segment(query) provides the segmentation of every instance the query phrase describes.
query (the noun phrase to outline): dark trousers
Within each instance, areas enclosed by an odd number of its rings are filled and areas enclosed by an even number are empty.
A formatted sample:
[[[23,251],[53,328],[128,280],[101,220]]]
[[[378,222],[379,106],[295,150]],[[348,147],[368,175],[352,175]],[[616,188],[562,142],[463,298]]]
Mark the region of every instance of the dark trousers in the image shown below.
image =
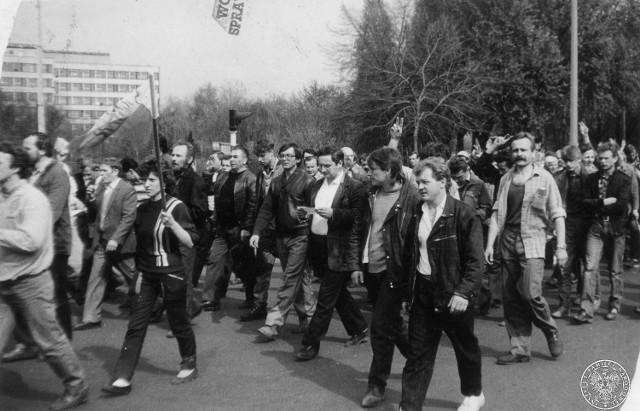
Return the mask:
[[[402,399],[400,403],[401,408],[406,411],[420,411],[433,374],[433,370],[439,342],[443,331],[448,335],[455,352],[461,385],[461,391],[464,396],[477,396],[482,392],[481,373],[481,355],[477,339],[474,333],[474,317],[472,305],[462,314],[451,314],[447,312],[435,312],[433,283],[423,278],[418,275],[414,290],[414,299],[411,309],[409,324],[409,333],[410,353],[404,368],[402,378]]]
[[[410,348],[408,338],[402,331],[403,320],[401,314],[403,288],[392,287],[389,281],[387,271],[379,273],[364,273],[371,288],[375,288],[375,299],[371,324],[371,343],[373,356],[368,378],[368,385],[384,388],[390,374],[395,345],[405,358],[408,357]]]
[[[152,274],[143,272],[141,282],[139,294],[136,294],[131,306],[131,312],[127,330],[121,352],[116,365],[115,374],[115,379],[124,378],[130,381],[133,376],[135,368],[139,359],[154,305],[158,297],[163,294],[170,328],[178,343],[180,353],[182,360],[196,356],[196,340],[186,310],[186,298],[187,280],[183,274]]]
[[[559,296],[559,305],[569,310],[572,303],[570,296],[572,286],[571,273],[574,273],[581,283],[583,275],[582,270],[586,266],[585,253],[586,240],[589,224],[584,218],[569,216],[565,220],[565,235],[567,250],[566,248],[568,258],[565,265],[561,269],[562,276],[559,286],[560,291]],[[581,290],[581,284],[579,284],[577,289]]]
[[[350,272],[336,272],[324,267],[321,273],[317,272],[321,276],[322,280],[317,299],[316,310],[303,337],[302,342],[303,346],[313,346],[318,348],[320,344],[320,339],[327,333],[332,317],[334,308],[335,308],[349,336],[360,334],[366,330],[367,324],[365,319],[359,308],[348,289],[348,284],[350,280]]]
[[[54,287],[54,297],[56,309],[56,317],[59,323],[69,340],[72,338],[72,328],[71,313],[65,285],[68,277],[68,271],[67,273],[69,255],[58,255],[60,254],[54,256],[53,262],[50,267],[50,271],[53,279]]]
[[[202,229],[199,229],[199,239],[195,245],[195,257],[193,267],[192,285],[195,289],[198,286],[202,271],[207,261],[209,253],[214,237],[214,230],[206,224]]]

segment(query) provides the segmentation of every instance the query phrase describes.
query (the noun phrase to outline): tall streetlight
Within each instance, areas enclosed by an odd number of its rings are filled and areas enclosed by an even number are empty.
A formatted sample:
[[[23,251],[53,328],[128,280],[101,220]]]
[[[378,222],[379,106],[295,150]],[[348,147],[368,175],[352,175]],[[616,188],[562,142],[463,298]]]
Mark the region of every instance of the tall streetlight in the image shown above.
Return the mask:
[[[37,90],[37,105],[38,127],[38,132],[46,133],[46,123],[44,99],[43,88],[43,50],[42,29],[41,6],[40,0],[37,0],[37,7],[38,29],[38,42],[36,50],[37,54],[37,71],[38,75]]]
[[[571,0],[571,64],[570,87],[570,138],[569,143],[572,145],[578,145],[578,7],[577,0]]]

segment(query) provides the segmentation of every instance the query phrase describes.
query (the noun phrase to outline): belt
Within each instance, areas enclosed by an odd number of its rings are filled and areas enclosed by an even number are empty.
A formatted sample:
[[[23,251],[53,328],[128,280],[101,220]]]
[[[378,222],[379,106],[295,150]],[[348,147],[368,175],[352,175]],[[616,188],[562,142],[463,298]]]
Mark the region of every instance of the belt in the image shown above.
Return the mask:
[[[599,215],[600,216],[596,216],[595,218],[604,222],[608,222],[610,221],[610,217],[609,216]]]

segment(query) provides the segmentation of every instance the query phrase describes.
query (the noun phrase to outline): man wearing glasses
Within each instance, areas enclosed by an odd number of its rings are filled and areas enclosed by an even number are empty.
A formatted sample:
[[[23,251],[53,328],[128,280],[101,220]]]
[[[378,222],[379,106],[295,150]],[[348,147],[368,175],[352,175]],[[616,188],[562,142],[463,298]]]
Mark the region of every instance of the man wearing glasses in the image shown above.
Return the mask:
[[[316,302],[309,278],[304,273],[308,240],[309,228],[306,221],[298,217],[298,207],[305,206],[315,179],[299,167],[304,152],[294,143],[286,143],[279,148],[279,158],[284,172],[272,181],[258,214],[250,242],[251,247],[257,250],[262,232],[269,227],[271,220],[275,220],[276,251],[281,262],[283,273],[283,284],[278,292],[276,304],[267,314],[265,325],[258,330],[262,337],[260,341],[267,342],[275,340],[279,330],[284,324],[289,311],[295,305],[302,329],[315,312]],[[303,299],[296,298],[300,289],[303,293]]]

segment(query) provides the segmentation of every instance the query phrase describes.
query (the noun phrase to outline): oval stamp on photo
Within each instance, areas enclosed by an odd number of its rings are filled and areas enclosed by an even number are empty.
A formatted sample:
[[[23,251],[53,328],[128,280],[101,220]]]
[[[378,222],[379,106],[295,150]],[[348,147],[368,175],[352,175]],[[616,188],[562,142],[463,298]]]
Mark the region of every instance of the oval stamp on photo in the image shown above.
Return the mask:
[[[580,383],[580,390],[585,400],[592,406],[598,409],[607,410],[615,408],[623,404],[628,394],[630,387],[630,377],[624,368],[616,362],[611,360],[598,360],[587,367],[582,375]]]

